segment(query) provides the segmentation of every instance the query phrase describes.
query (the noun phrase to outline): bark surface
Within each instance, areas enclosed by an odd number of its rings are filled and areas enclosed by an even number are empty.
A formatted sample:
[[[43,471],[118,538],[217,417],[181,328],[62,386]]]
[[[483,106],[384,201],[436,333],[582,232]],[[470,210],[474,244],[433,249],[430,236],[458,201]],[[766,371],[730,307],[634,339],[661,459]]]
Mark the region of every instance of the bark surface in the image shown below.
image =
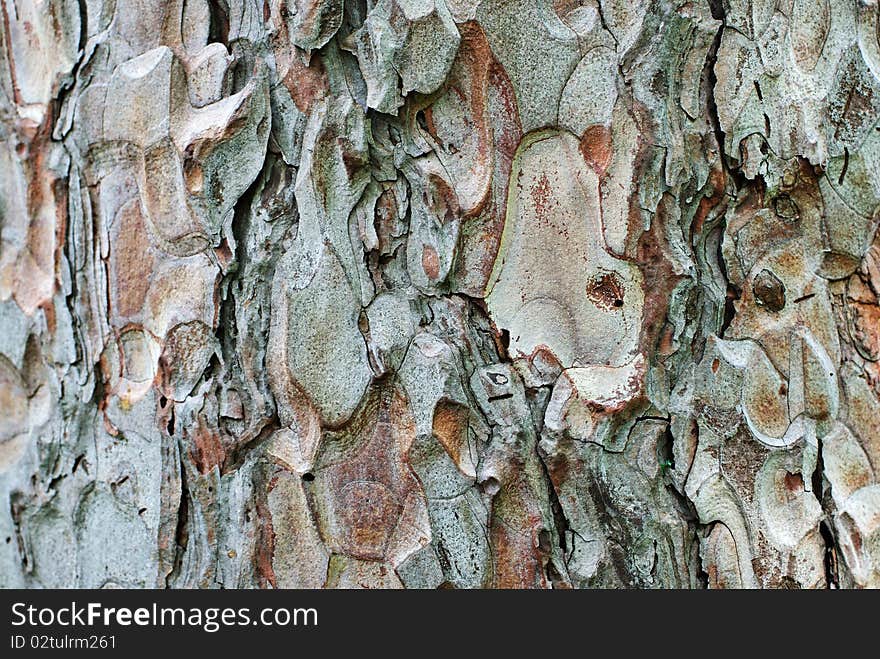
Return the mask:
[[[880,587],[880,123],[880,11],[873,0],[0,0],[0,587],[556,587]]]

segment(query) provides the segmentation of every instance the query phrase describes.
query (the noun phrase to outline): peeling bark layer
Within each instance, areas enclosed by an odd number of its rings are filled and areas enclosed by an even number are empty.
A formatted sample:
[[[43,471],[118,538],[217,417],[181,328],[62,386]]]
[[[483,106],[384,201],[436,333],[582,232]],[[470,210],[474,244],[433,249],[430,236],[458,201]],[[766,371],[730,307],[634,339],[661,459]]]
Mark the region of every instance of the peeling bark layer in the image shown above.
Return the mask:
[[[579,0],[0,0],[0,587],[302,587],[307,588],[880,587],[880,93],[880,12],[875,1],[713,0],[706,2]]]

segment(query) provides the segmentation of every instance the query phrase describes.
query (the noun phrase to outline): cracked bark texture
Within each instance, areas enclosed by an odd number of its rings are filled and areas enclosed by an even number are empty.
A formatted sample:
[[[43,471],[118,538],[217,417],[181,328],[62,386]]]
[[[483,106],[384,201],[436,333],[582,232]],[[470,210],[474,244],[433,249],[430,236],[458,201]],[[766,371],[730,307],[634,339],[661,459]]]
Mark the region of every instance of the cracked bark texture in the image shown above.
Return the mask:
[[[578,587],[880,587],[880,215],[880,10],[872,0],[0,0],[0,587]]]

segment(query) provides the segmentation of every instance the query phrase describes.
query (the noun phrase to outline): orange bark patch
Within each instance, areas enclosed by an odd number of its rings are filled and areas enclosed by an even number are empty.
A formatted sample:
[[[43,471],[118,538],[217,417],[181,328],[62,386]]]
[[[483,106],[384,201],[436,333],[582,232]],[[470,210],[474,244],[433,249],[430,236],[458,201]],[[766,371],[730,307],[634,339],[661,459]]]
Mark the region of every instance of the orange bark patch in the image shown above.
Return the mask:
[[[711,171],[709,177],[709,182],[712,191],[711,195],[703,197],[700,201],[698,207],[691,225],[691,230],[692,234],[698,234],[702,232],[703,226],[705,221],[710,214],[719,204],[723,200],[724,189],[726,178],[722,169],[719,166]]]
[[[348,533],[346,540],[347,548],[360,558],[367,559],[381,560],[384,556],[386,546],[401,512],[401,506],[389,488],[379,482],[355,481],[345,485],[339,495],[341,518]]]
[[[468,425],[468,410],[460,404],[442,401],[435,408],[432,426],[432,432],[456,464],[460,464],[462,447],[465,442]]]
[[[547,584],[543,571],[543,557],[539,549],[538,530],[542,523],[540,516],[533,514],[529,515],[513,509],[528,500],[528,495],[503,491],[497,496],[493,510],[493,522],[490,534],[491,545],[493,549],[495,569],[495,588],[505,589],[546,588]]]

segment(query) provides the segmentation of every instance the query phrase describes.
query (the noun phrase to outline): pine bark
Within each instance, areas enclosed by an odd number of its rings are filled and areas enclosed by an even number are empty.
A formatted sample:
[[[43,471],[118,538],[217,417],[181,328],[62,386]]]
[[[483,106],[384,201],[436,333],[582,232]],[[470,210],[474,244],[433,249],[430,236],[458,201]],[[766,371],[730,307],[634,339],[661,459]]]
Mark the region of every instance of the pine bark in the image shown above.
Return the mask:
[[[870,0],[0,0],[0,587],[747,588],[880,587],[880,214],[880,9]]]

